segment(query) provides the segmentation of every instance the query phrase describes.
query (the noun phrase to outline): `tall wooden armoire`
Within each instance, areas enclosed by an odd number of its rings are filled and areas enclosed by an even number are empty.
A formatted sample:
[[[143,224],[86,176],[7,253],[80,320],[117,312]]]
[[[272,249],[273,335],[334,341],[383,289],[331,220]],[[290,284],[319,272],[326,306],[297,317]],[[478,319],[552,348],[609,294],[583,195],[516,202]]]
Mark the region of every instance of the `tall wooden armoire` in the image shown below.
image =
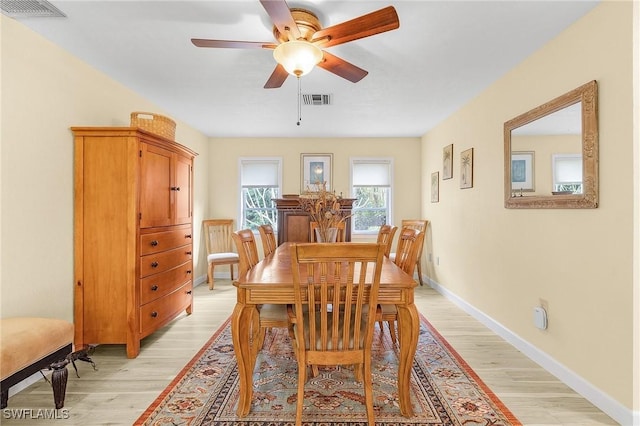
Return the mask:
[[[87,344],[126,344],[127,357],[134,358],[140,353],[140,340],[166,324],[185,310],[188,315],[192,311],[193,240],[192,211],[193,199],[193,159],[197,154],[188,148],[161,136],[134,127],[72,127],[75,143],[74,236],[74,306],[75,344],[77,348]]]

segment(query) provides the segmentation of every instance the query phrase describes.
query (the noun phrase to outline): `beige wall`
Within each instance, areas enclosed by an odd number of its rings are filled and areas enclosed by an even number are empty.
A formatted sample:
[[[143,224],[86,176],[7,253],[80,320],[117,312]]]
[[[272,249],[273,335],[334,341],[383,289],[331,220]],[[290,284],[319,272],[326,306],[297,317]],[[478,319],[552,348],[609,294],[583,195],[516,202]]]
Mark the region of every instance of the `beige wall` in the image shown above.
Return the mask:
[[[260,138],[245,138],[231,139],[213,138],[210,150],[208,166],[210,175],[209,210],[211,217],[229,217],[238,220],[240,212],[240,206],[238,181],[240,157],[263,156],[274,156],[283,158],[283,194],[296,194],[300,192],[300,153],[333,153],[333,189],[346,197],[350,195],[350,157],[392,157],[394,162],[393,222],[398,225],[403,218],[419,218],[421,197],[420,176],[420,157],[421,147],[419,138],[308,138],[304,139]]]
[[[131,111],[164,112],[158,107],[52,44],[14,20],[1,15],[2,64],[1,167],[1,196],[2,202],[1,243],[3,248],[1,260],[1,317],[24,315],[44,316],[73,320],[73,139],[69,126],[128,126]],[[198,224],[205,214],[208,182],[205,164],[208,156],[208,138],[178,121],[176,139],[200,154],[195,161],[195,195],[194,216]],[[198,265],[198,276],[206,273],[206,267]]]
[[[432,203],[423,198],[423,215],[432,220],[432,235],[428,250],[440,259],[440,265],[428,264],[431,278],[444,289],[472,306],[510,334],[551,357],[555,363],[585,380],[585,387],[615,400],[608,408],[619,404],[628,410],[639,407],[633,393],[633,352],[638,343],[633,332],[634,259],[633,250],[634,227],[633,194],[632,19],[632,2],[605,2],[487,89],[480,95],[423,137],[423,186],[427,187],[431,172],[441,170],[442,147],[454,143],[454,158],[458,162],[461,150],[474,147],[474,189],[459,190],[459,164],[454,161],[454,179],[440,182],[440,203]],[[503,123],[590,80],[597,80],[599,85],[600,153],[600,206],[592,210],[508,210],[503,207]],[[545,332],[534,328],[531,310],[540,303],[548,309],[549,327]]]

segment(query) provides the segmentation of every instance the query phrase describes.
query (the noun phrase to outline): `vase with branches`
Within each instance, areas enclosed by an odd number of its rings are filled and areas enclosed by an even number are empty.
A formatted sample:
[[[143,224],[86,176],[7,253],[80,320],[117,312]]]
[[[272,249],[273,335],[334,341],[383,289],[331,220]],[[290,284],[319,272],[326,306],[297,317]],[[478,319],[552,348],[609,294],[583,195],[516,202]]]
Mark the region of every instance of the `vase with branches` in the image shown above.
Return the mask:
[[[317,232],[319,237],[318,241],[331,241],[331,234],[335,235],[335,230],[348,216],[345,217],[341,209],[340,198],[326,189],[326,183],[318,184],[318,191],[309,191],[299,196],[299,202],[302,210],[306,212],[310,215],[312,221],[317,223]]]

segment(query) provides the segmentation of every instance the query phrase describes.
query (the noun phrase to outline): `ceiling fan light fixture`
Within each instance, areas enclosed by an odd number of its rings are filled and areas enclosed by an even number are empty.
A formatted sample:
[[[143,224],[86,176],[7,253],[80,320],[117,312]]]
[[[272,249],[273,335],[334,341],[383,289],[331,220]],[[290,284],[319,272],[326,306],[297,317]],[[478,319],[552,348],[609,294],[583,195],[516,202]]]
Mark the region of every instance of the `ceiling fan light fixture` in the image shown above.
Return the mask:
[[[279,44],[275,49],[273,53],[274,58],[290,74],[300,77],[310,72],[323,58],[323,54],[321,49],[307,41],[301,40],[294,40]]]

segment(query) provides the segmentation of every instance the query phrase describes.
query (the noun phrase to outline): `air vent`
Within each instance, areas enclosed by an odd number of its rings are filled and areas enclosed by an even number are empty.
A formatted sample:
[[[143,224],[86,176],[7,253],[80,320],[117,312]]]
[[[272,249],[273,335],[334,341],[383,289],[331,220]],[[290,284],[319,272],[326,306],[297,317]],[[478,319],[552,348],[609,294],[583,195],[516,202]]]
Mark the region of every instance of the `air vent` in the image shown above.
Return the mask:
[[[332,105],[332,94],[302,94],[303,102],[304,105]]]
[[[2,13],[12,18],[20,19],[21,18],[46,17],[66,17],[66,15],[46,0],[0,0],[0,9]]]

